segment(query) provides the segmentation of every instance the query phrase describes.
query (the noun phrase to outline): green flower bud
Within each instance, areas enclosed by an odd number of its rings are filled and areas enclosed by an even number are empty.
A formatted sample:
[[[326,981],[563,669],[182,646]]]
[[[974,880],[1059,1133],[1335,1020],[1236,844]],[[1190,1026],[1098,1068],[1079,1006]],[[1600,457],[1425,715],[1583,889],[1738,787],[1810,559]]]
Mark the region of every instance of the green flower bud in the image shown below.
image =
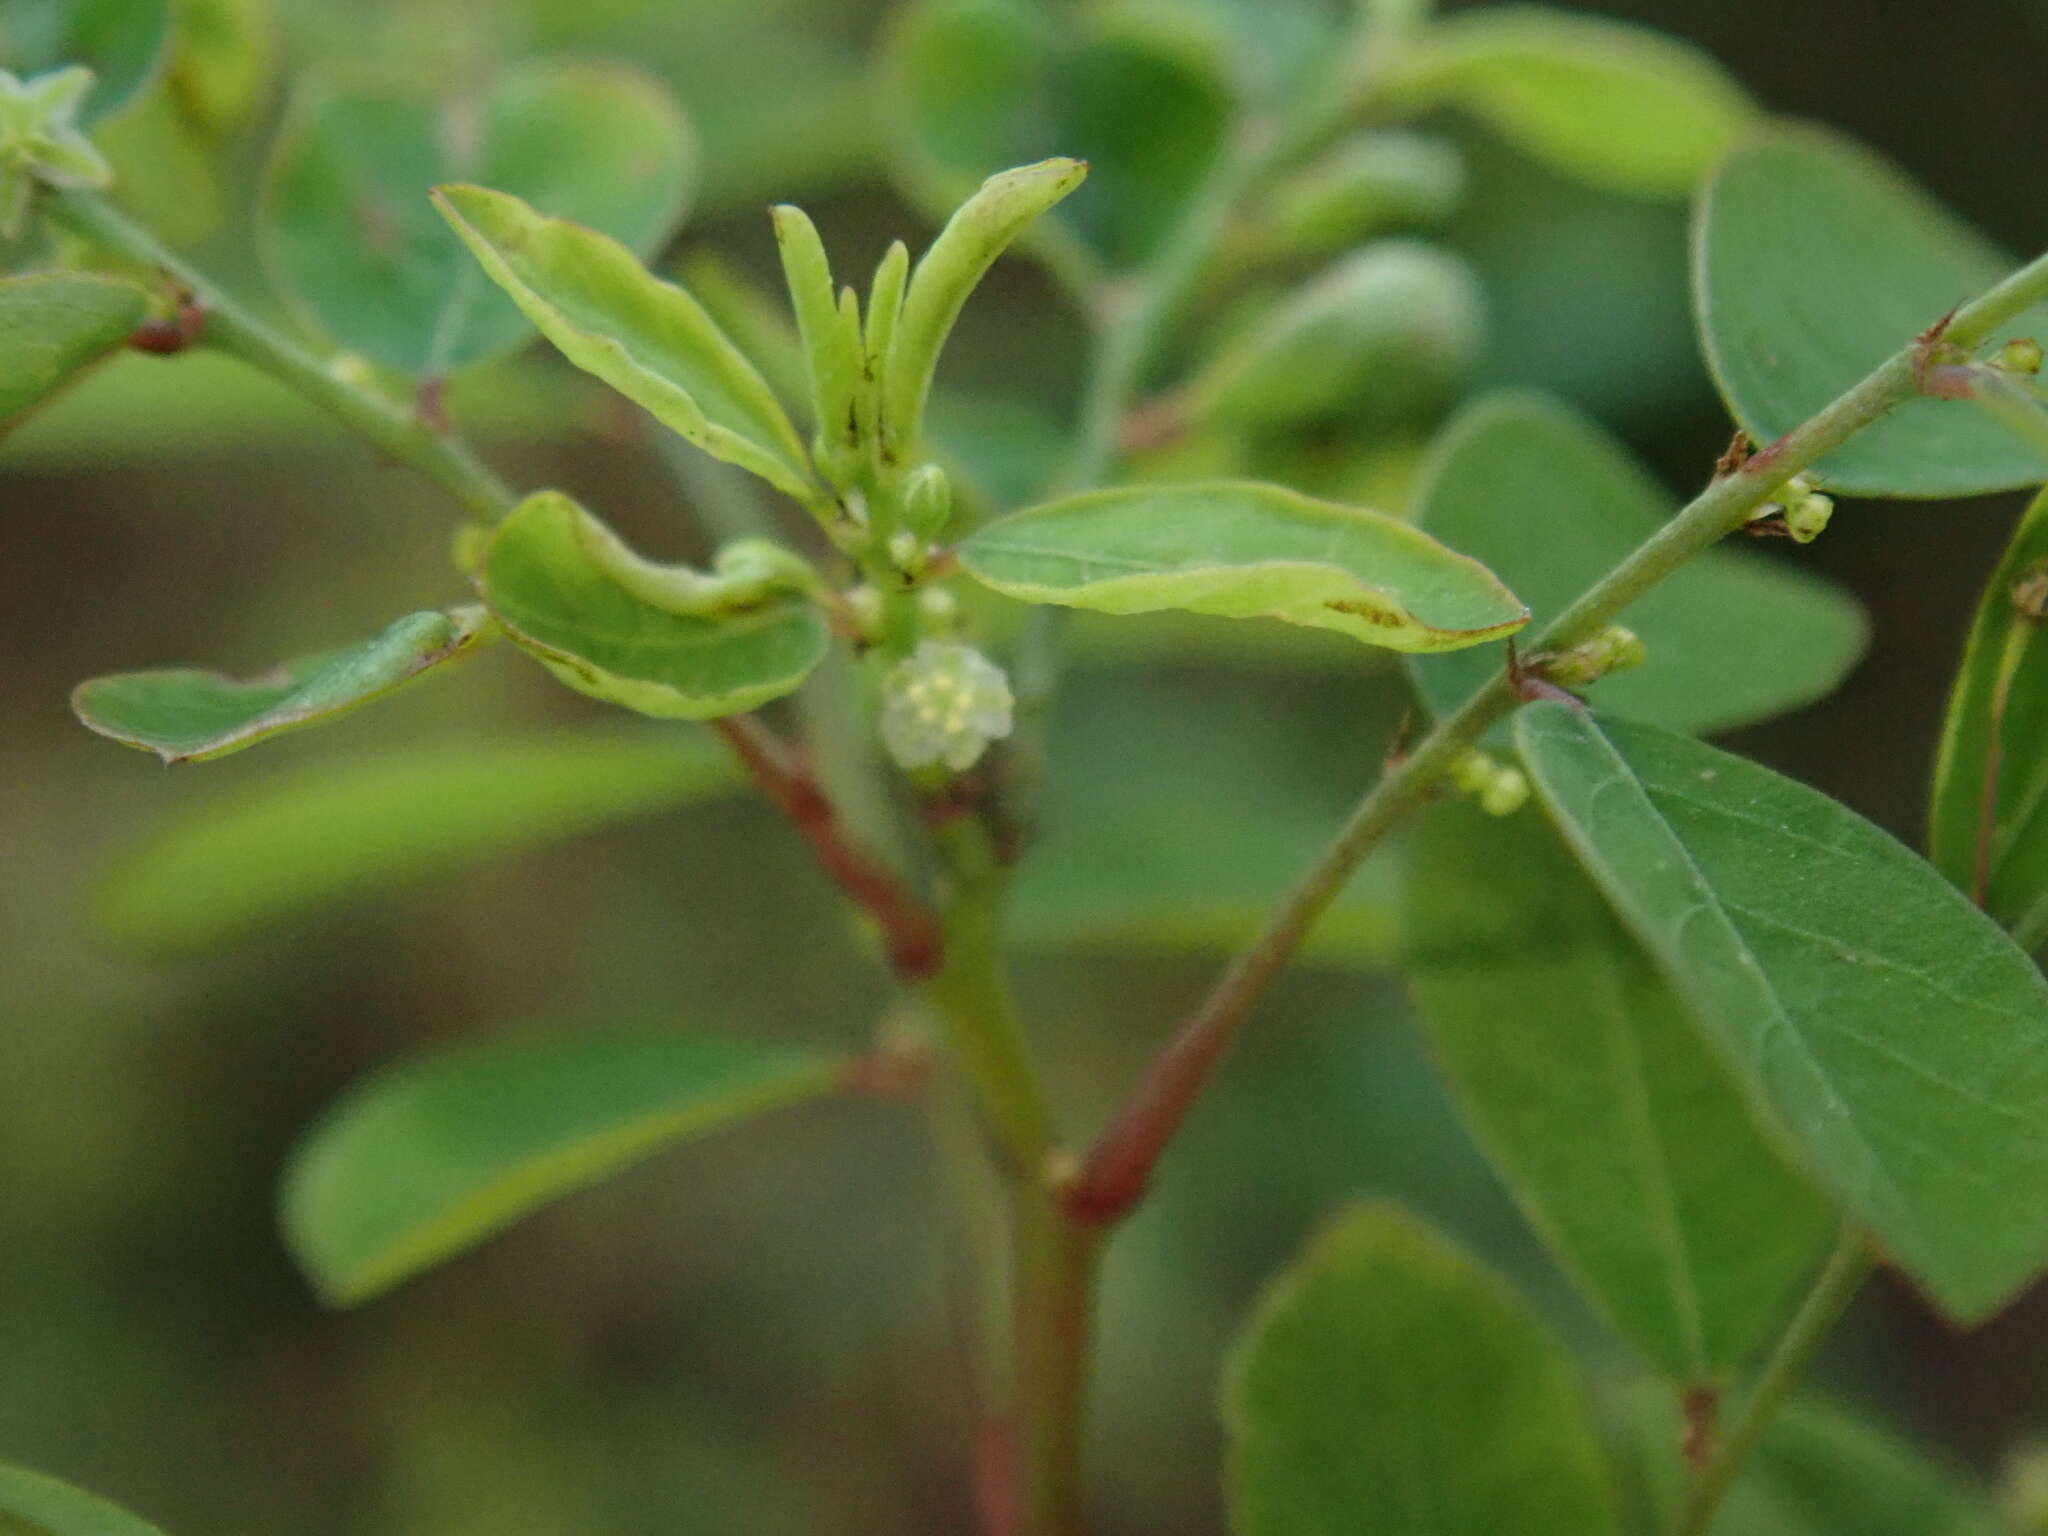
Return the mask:
[[[1581,687],[1595,682],[1611,673],[1640,665],[1647,657],[1647,648],[1632,630],[1620,625],[1611,625],[1592,639],[1546,659],[1542,671],[1548,679],[1567,687]]]
[[[36,185],[66,189],[95,189],[107,186],[113,178],[110,164],[77,126],[77,116],[93,83],[93,72],[77,65],[23,80],[0,69],[0,236],[13,238],[23,226]]]
[[[959,614],[958,600],[951,591],[941,586],[927,586],[917,594],[918,609],[927,630],[941,635],[950,633],[957,622]]]
[[[895,569],[909,577],[914,577],[920,573],[925,565],[928,548],[925,541],[909,528],[900,528],[889,536],[887,548],[890,560]]]
[[[1815,490],[1804,477],[1795,477],[1785,488],[1783,503],[1786,529],[1796,543],[1810,543],[1824,531],[1831,517],[1833,506],[1831,498]]]
[[[1347,413],[1387,426],[1411,421],[1436,410],[1452,393],[1477,355],[1484,321],[1478,280],[1459,257],[1414,241],[1390,241],[1367,247],[1330,266],[1212,360],[1189,386],[1190,413],[1204,424],[1220,426],[1284,426]]]
[[[1478,805],[1485,814],[1495,817],[1505,817],[1519,810],[1528,800],[1530,789],[1525,775],[1521,770],[1504,766],[1478,794]]]
[[[879,728],[883,743],[896,763],[909,770],[941,764],[955,772],[964,771],[980,758],[990,742],[1009,736],[1013,719],[1013,696],[1003,670],[969,645],[927,639],[885,676]]]
[[[2039,375],[2044,363],[2043,347],[2032,338],[2017,338],[2006,343],[1991,360],[1991,365],[2006,372],[2027,375]]]
[[[951,516],[953,499],[949,478],[937,464],[928,463],[921,466],[908,477],[902,493],[902,506],[905,525],[926,540],[936,539]]]
[[[1506,816],[1519,809],[1529,797],[1529,783],[1521,770],[1500,763],[1488,754],[1475,749],[1462,755],[1449,769],[1448,777],[1459,790],[1474,797],[1481,811],[1492,816]]]
[[[1272,195],[1267,219],[1276,241],[1291,252],[1329,251],[1396,227],[1437,224],[1449,216],[1464,198],[1466,169],[1458,149],[1446,141],[1411,132],[1381,132],[1356,135],[1284,181]]]

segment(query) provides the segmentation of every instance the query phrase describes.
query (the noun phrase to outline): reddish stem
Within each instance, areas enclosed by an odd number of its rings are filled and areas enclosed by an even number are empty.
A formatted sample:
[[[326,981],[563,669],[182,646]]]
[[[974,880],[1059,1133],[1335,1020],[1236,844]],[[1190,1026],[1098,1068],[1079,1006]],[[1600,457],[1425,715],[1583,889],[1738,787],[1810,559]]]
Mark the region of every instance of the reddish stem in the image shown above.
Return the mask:
[[[880,928],[891,968],[905,980],[923,980],[938,972],[943,944],[936,914],[911,895],[883,865],[848,842],[837,812],[810,773],[771,731],[751,716],[735,715],[710,722],[754,780],[811,847],[823,870]]]

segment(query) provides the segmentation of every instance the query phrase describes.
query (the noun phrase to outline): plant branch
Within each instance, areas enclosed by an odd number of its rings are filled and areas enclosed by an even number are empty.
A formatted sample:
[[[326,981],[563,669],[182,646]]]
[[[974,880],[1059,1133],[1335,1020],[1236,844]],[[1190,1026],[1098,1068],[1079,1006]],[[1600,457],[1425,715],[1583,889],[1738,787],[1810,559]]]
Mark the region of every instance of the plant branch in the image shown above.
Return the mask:
[[[1520,701],[1513,680],[1504,671],[1441,722],[1408,758],[1370,791],[1248,949],[1238,956],[1152,1064],[1091,1151],[1065,1198],[1076,1219],[1101,1224],[1117,1222],[1141,1200],[1156,1163],[1262,995],[1366,856],[1402,818],[1421,804],[1454,762]],[[1718,479],[1533,638],[1532,651],[1562,650],[1588,639],[1652,587],[1739,526],[1793,475],[1805,470],[1917,391],[1918,340],[1909,343],[1805,423]],[[2048,257],[2043,255],[1958,312],[1943,337],[1955,345],[1974,345],[2048,294]]]
[[[204,313],[200,342],[242,359],[291,387],[394,458],[451,493],[478,522],[495,522],[515,504],[514,494],[459,440],[438,432],[409,407],[347,379],[264,323],[101,197],[81,190],[51,192],[48,209],[64,225],[120,256],[158,270],[188,293]]]
[[[1698,1477],[1678,1527],[1678,1536],[1706,1536],[1729,1490],[1788,1396],[1803,1377],[1816,1352],[1874,1267],[1868,1244],[1858,1230],[1845,1224],[1842,1234],[1746,1398],[1737,1421]]]
[[[908,893],[892,873],[847,840],[835,809],[807,770],[769,728],[752,715],[723,716],[710,722],[757,784],[810,846],[827,874],[879,927],[892,971],[909,981],[925,980],[939,970],[942,944],[939,921],[927,907]]]

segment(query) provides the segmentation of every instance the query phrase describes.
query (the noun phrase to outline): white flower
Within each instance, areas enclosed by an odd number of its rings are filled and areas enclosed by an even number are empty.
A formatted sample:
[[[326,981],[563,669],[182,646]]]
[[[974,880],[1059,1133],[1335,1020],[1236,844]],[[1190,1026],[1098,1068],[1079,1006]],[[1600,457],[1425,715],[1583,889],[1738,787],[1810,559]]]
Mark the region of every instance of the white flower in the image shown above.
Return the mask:
[[[895,761],[909,770],[939,763],[958,773],[978,760],[990,742],[1009,736],[1013,722],[1013,696],[1003,670],[971,646],[927,639],[885,676],[879,727],[884,744]]]

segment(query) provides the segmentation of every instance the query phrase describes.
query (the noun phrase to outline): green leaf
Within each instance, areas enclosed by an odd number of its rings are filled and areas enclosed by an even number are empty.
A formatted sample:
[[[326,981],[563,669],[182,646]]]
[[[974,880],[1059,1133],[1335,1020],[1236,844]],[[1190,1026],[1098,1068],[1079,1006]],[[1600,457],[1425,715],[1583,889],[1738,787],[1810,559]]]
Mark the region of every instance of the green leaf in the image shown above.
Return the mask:
[[[384,893],[464,870],[504,853],[546,845],[587,831],[664,812],[731,791],[737,778],[729,758],[706,741],[607,726],[603,731],[550,732],[545,738],[408,749],[399,754],[314,764],[185,808],[119,854],[93,889],[93,911],[99,928],[121,946],[151,955],[178,955],[219,947],[308,911]]]
[[[83,110],[83,120],[92,121],[111,113],[139,92],[162,63],[171,35],[171,0],[11,0],[0,12],[0,67],[23,77],[78,63],[94,70],[94,85]]]
[[[1088,174],[1088,165],[1075,159],[1055,158],[997,173],[958,209],[912,270],[894,330],[882,384],[883,454],[913,452],[939,356],[964,303],[995,260],[1027,226],[1077,187]]]
[[[1418,1014],[1468,1124],[1563,1265],[1624,1336],[1659,1368],[1685,1383],[1708,1382],[1747,1359],[1777,1328],[1836,1232],[1838,1217],[1765,1141],[1747,1101],[1677,995],[1610,912],[1543,817],[1530,812],[1496,819],[1461,801],[1430,811],[1411,850],[1406,965]]]
[[[1507,1285],[1412,1217],[1388,1205],[1366,1205],[1342,1214],[1268,1290],[1232,1352],[1224,1386],[1231,1527],[1236,1536],[1302,1536],[1370,1531],[1377,1536],[1597,1536],[1617,1530],[1609,1486],[1579,1374],[1565,1351]]]
[[[759,1113],[822,1096],[835,1088],[841,1062],[829,1056],[715,1035],[593,1035],[553,1041],[497,1041],[398,1064],[360,1083],[324,1116],[296,1150],[283,1180],[280,1218],[289,1247],[320,1294],[331,1305],[358,1304],[482,1241],[553,1199],[602,1181],[666,1145],[697,1138]]]
[[[51,1477],[21,1467],[0,1463],[0,1531],[7,1536],[164,1536],[158,1528],[110,1502]]]
[[[542,216],[517,197],[474,186],[447,186],[433,194],[442,212],[488,273],[571,362],[602,379],[701,449],[760,476],[806,504],[817,498],[801,440],[759,372],[688,293],[651,275],[624,245],[581,226]]]
[[[318,84],[300,96],[278,141],[267,174],[259,231],[266,262],[288,299],[343,346],[405,373],[440,374],[515,347],[529,336],[529,325],[503,296],[492,291],[426,199],[436,184],[472,180],[503,188],[645,254],[659,247],[679,222],[696,175],[696,147],[688,125],[664,87],[637,69],[544,59],[508,71],[478,100],[437,101],[414,90]]]
[[[1703,349],[1729,411],[1755,441],[1766,444],[1800,424],[1953,309],[2005,277],[2015,264],[1873,153],[1839,137],[1809,128],[1777,128],[1728,156],[1702,192],[1695,223],[1694,298]],[[2048,480],[2048,456],[1968,402],[1922,397],[1907,401],[1818,463],[1814,472],[1831,490],[1850,495],[1941,498],[1967,496]],[[1999,335],[2048,334],[2048,311],[2037,305]]]
[[[1797,1400],[1778,1412],[1713,1523],[1714,1536],[1985,1536],[2010,1536],[2011,1528],[1991,1514],[1988,1498],[1957,1469],[1947,1467],[1907,1440],[1841,1405]],[[1666,1391],[1639,1403],[1633,1426],[1650,1496],[1666,1520],[1658,1529],[1672,1529],[1692,1482],[1680,1460],[1681,1425],[1676,1403]]]
[[[1757,117],[1756,108],[1736,81],[1708,55],[1675,39],[1632,25],[1540,7],[1494,6],[1426,28],[1397,55],[1384,87],[1388,110],[1407,115],[1445,104],[1475,113],[1517,148],[1563,173],[1610,190],[1655,197],[1683,197]]]
[[[1568,407],[1539,396],[1507,394],[1476,401],[1447,427],[1434,449],[1419,498],[1418,526],[1491,568],[1526,601],[1537,624],[1549,621],[1672,517],[1677,504],[1613,437]],[[1868,628],[1859,604],[1826,580],[1751,552],[1716,548],[1696,558],[1629,608],[1623,619],[1647,645],[1648,661],[1593,685],[1602,707],[1679,729],[1710,733],[1759,720],[1823,697],[1834,689],[1863,652]],[[1433,714],[1446,715],[1499,671],[1500,658],[1490,651],[1413,662],[1418,689]]]
[[[2017,942],[2031,951],[2048,939],[2048,638],[2041,629],[2048,611],[2041,579],[2048,563],[2048,495],[2036,498],[2015,532],[1980,601],[1948,706],[1934,777],[1929,826],[1929,855],[1936,866],[2012,932]]]
[[[133,283],[81,273],[55,272],[0,278],[0,356],[7,364],[0,378],[0,433],[79,371],[119,348],[145,316],[148,296]]]
[[[486,551],[481,576],[484,596],[511,639],[576,691],[656,717],[703,719],[750,710],[794,690],[823,658],[830,637],[820,612],[801,596],[771,593],[746,608],[711,614],[680,613],[649,599],[664,571],[634,558],[599,521],[560,493],[542,492],[528,498],[500,524]]]
[[[375,639],[347,648],[287,662],[270,673],[247,681],[196,670],[173,669],[111,675],[81,683],[72,694],[73,711],[89,729],[132,747],[155,752],[166,764],[205,760],[235,752],[280,732],[322,722],[410,683],[429,670],[468,655],[486,634],[484,610],[471,606],[445,612],[418,612],[397,620]]]
[[[1369,644],[1407,651],[1449,650],[1509,634],[1527,622],[1527,609],[1479,563],[1447,549],[1402,521],[1371,511],[1313,499],[1276,486],[1246,481],[1140,486],[1086,493],[1017,512],[984,527],[958,547],[965,569],[985,585],[1020,600],[1126,614],[1173,608],[1232,618],[1268,617],[1343,633]]]
[[[1084,244],[1113,267],[1139,265],[1154,252],[1220,153],[1233,110],[1224,40],[1180,5],[1121,4],[1054,19],[1026,0],[923,0],[900,11],[884,42],[883,64],[896,169],[911,195],[935,217],[944,217],[986,177],[1002,168],[1061,154],[1089,164],[1090,184],[1029,240],[1039,244]]]
[[[1076,769],[1050,775],[1030,856],[1017,866],[1009,907],[1009,935],[1018,945],[1105,953],[1231,953],[1245,946],[1325,846],[1355,800],[1360,720],[1390,720],[1399,707],[1390,688],[1361,700],[1354,690],[1286,694],[1292,708],[1274,708],[1274,679],[1220,677],[1218,657],[1177,669],[1189,686],[1177,690],[1158,677],[1064,678],[1051,731]],[[1398,851],[1388,847],[1366,863],[1311,931],[1301,954],[1306,962],[1350,967],[1385,967],[1395,956],[1401,912]],[[1282,632],[1326,640],[1356,666],[1357,650],[1341,639]],[[1148,621],[1116,625],[1123,634]]]
[[[1657,727],[1595,718],[1567,706],[1542,703],[1521,712],[1515,736],[1543,801],[1618,911],[1697,1010],[1726,1059],[1824,1180],[1946,1314],[1966,1324],[1988,1317],[2048,1262],[2048,982],[1997,927],[1913,853],[1835,801],[1756,765]]]

